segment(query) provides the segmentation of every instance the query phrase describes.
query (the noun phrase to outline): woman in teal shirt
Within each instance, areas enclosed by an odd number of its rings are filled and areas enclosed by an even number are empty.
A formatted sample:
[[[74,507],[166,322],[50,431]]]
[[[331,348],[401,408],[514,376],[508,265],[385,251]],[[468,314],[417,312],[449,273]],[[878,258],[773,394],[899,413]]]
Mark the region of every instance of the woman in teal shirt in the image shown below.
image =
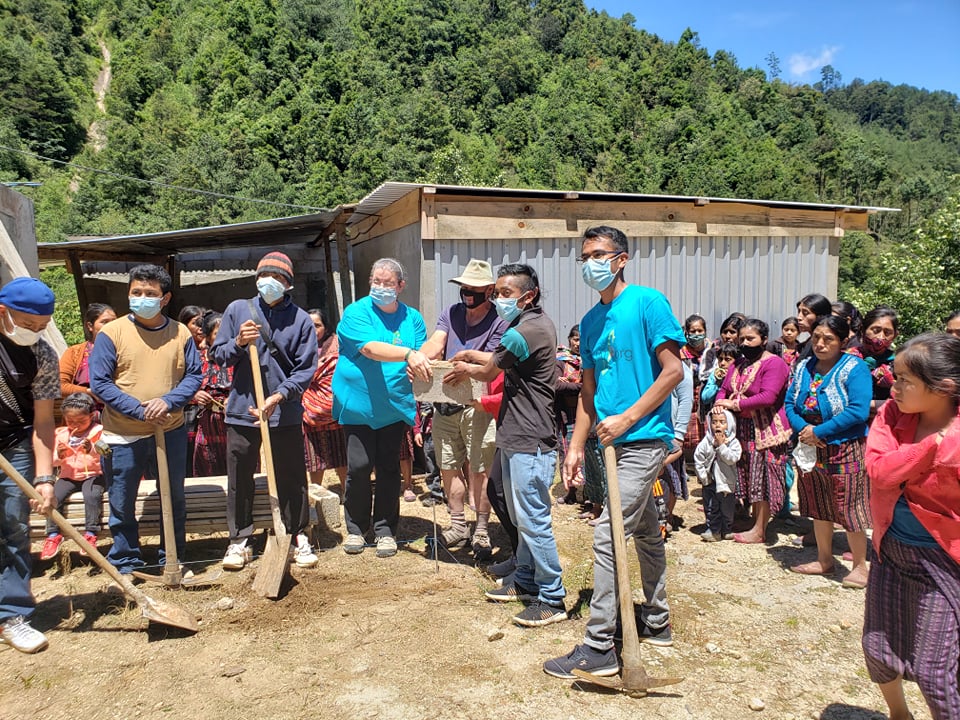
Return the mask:
[[[333,415],[345,432],[347,447],[347,477],[344,502],[344,512],[348,535],[344,543],[345,553],[360,554],[365,546],[365,536],[371,528],[371,512],[378,557],[395,556],[401,482],[399,462],[401,440],[409,427],[414,424],[416,406],[408,373],[425,380],[430,378],[429,360],[417,350],[426,340],[426,326],[419,312],[398,300],[405,287],[404,271],[400,263],[391,258],[382,258],[373,263],[369,295],[347,306],[337,329],[340,349],[340,357],[332,381],[334,398]],[[370,479],[372,469],[376,469],[377,493],[373,494]]]

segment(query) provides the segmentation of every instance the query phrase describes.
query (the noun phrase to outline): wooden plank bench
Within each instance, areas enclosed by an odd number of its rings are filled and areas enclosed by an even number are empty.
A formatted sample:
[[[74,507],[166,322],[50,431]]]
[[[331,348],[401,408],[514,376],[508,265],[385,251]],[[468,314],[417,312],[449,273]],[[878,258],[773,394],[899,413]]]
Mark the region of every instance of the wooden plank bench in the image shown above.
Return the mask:
[[[209,534],[227,531],[226,516],[227,476],[186,478],[185,493],[187,507],[186,533],[191,534]],[[160,500],[156,487],[156,481],[143,479],[140,484],[136,504],[136,510],[141,536],[160,535]],[[312,506],[311,524],[332,530],[340,527],[340,505],[338,496],[318,485],[311,485],[309,499]],[[265,474],[255,475],[254,525],[257,529],[273,527]],[[84,531],[84,507],[82,493],[76,492],[65,501],[59,511],[80,531]],[[45,535],[45,518],[35,513],[30,515],[30,534],[32,539],[42,539]],[[105,492],[101,537],[109,536],[107,525],[109,514],[109,503]]]

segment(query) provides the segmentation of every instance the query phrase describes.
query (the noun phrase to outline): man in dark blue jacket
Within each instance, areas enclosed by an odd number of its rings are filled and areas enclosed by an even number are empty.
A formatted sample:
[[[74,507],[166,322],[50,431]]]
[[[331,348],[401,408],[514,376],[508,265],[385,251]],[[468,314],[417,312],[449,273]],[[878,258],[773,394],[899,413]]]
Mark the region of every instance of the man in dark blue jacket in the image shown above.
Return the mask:
[[[261,411],[269,420],[279,503],[285,528],[295,539],[294,559],[300,567],[311,567],[318,562],[304,531],[309,523],[302,428],[302,394],[309,384],[318,365],[318,347],[312,320],[306,312],[293,303],[288,292],[292,289],[293,265],[284,253],[272,252],[263,257],[257,267],[257,298],[233,301],[225,310],[216,340],[210,351],[213,363],[234,368],[233,384],[226,406],[228,495],[227,518],[230,542],[222,564],[227,569],[242,569],[251,556],[248,540],[253,532],[254,472],[258,464],[261,441],[258,418]],[[257,347],[264,380],[265,404],[261,409],[257,406],[248,346],[252,342]]]

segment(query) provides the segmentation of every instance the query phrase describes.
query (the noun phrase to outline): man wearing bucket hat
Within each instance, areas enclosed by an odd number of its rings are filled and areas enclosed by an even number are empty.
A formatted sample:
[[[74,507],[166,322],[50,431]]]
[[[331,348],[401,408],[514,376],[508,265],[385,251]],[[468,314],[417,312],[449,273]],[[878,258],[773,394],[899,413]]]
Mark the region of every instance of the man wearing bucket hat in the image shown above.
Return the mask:
[[[52,347],[39,336],[51,319],[55,304],[54,293],[39,279],[24,277],[13,280],[0,289],[0,442],[1,453],[19,473],[32,481],[43,499],[42,503],[29,501],[10,477],[0,471],[0,525],[4,550],[0,554],[0,641],[26,653],[38,652],[47,646],[47,637],[30,626],[29,619],[36,606],[30,588],[32,561],[29,534],[29,511],[48,512],[53,503],[54,402],[60,395],[58,358]]]
[[[222,567],[231,570],[241,570],[253,555],[248,543],[253,533],[254,473],[260,458],[261,436],[248,345],[254,342],[257,346],[264,379],[265,405],[261,409],[268,419],[279,500],[284,526],[294,539],[294,562],[301,567],[313,567],[318,561],[305,532],[309,521],[303,436],[301,396],[310,383],[317,367],[318,347],[313,321],[307,312],[295,304],[290,295],[293,285],[293,264],[288,256],[280,252],[269,252],[259,261],[256,273],[257,298],[233,300],[225,310],[217,337],[210,351],[213,361],[219,365],[234,368],[233,384],[226,403],[228,491],[227,520],[230,539]]]
[[[451,517],[451,527],[442,532],[442,541],[446,547],[457,547],[471,540],[465,517],[465,498],[468,487],[477,513],[477,520],[472,539],[472,548],[476,559],[483,560],[490,558],[491,550],[487,528],[491,507],[486,491],[487,476],[495,453],[496,430],[493,416],[473,407],[447,403],[438,403],[434,405],[433,435],[437,458]],[[449,281],[458,285],[461,302],[451,305],[441,313],[434,333],[420,349],[430,359],[451,359],[458,353],[465,350],[486,354],[475,360],[481,363],[496,349],[507,326],[489,301],[495,283],[490,262],[472,258],[461,275]],[[463,475],[462,466],[469,460],[469,486]]]

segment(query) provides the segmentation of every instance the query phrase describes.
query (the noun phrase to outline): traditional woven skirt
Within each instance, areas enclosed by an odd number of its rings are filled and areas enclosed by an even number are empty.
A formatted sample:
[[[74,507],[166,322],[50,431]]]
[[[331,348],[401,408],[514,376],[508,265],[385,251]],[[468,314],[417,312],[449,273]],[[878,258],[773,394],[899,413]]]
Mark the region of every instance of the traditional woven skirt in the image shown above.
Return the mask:
[[[401,441],[399,459],[401,461],[413,460],[413,454],[414,443],[413,438],[413,429],[411,426],[406,432]]]
[[[865,438],[860,438],[839,444],[817,449],[817,463],[811,471],[800,475],[798,490],[800,515],[805,517],[839,524],[848,532],[861,532],[872,526],[869,508],[869,482],[864,463]]]
[[[342,428],[338,427],[331,430],[316,428],[303,424],[306,471],[311,472],[323,471],[347,466],[347,454],[345,438]]]
[[[895,680],[899,675],[918,684],[935,720],[960,719],[960,679],[957,672],[960,659],[960,565],[940,547],[919,547],[903,544],[888,534],[882,538],[879,562],[872,563],[866,593],[862,645],[871,681],[881,684]]]
[[[771,512],[774,516],[782,508],[786,493],[786,469],[788,454],[786,444],[764,449],[757,449],[755,440],[753,419],[739,414],[737,418],[737,436],[742,448],[741,458],[737,465],[738,482],[737,496],[749,504],[765,501],[769,503]]]
[[[665,467],[662,476],[668,483],[674,495],[685,500],[689,498],[688,485],[688,477],[686,471],[686,462],[682,456]]]
[[[226,458],[226,425],[223,413],[207,408],[201,408],[198,415],[192,461],[193,476],[198,477],[214,476],[227,474]]]
[[[602,506],[605,502],[607,490],[606,475],[603,453],[596,435],[590,435],[585,443],[583,464],[582,468],[584,477],[583,493],[586,500],[597,506]]]
[[[683,448],[686,453],[693,453],[704,436],[705,428],[705,423],[700,417],[700,387],[694,387],[692,413],[683,444]]]

